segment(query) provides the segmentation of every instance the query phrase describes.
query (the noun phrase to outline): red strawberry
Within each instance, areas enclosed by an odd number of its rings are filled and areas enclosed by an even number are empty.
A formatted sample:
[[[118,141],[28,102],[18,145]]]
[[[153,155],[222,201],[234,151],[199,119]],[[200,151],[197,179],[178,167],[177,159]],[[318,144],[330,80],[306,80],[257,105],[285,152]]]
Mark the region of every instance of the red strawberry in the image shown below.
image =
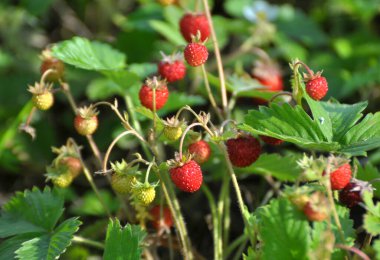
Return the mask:
[[[261,136],[259,136],[261,140],[262,140],[266,143],[274,146],[281,145],[284,141],[280,139],[275,138],[267,136],[259,135]]]
[[[197,191],[201,186],[203,181],[203,177],[202,172],[200,166],[193,160],[191,160],[184,163],[185,164],[180,164],[174,167],[169,170],[170,174],[170,176],[173,182],[180,190],[191,193]]]
[[[328,91],[328,84],[326,78],[321,76],[318,76],[306,82],[306,91],[311,98],[315,100],[319,100],[323,98],[326,94]]]
[[[194,67],[199,66],[203,64],[207,61],[208,57],[208,51],[206,47],[202,44],[193,42],[195,43],[189,43],[186,47],[184,51],[184,55],[185,59],[189,65]]]
[[[340,190],[344,188],[350,182],[352,174],[350,164],[346,163],[347,164],[344,164],[334,171],[330,173],[330,177],[331,187],[332,190]]]
[[[261,78],[257,77],[256,78],[261,84],[267,87],[269,91],[282,91],[283,89],[283,81],[281,75],[276,74],[278,75],[273,75],[269,77],[265,78]]]
[[[207,161],[208,161],[209,158],[211,154],[211,149],[209,145],[206,141],[202,140],[196,142],[191,144],[188,149],[191,154],[193,154],[194,157],[192,158],[199,164],[201,164]]]
[[[166,56],[166,55],[162,53],[163,59],[159,62],[158,66],[158,70],[159,74],[169,82],[174,82],[180,80],[184,78],[186,73],[186,67],[184,63],[183,62],[183,56],[179,53],[170,56]]]
[[[250,165],[258,159],[260,155],[261,151],[260,144],[257,139],[252,136],[248,135],[242,135],[235,139],[231,139],[227,140],[226,144],[229,157],[232,164],[237,167],[246,167]]]
[[[167,207],[163,207],[161,213],[161,209],[160,205],[155,205],[150,211],[150,213],[152,217],[152,221],[151,223],[154,228],[158,231],[162,230],[163,229],[168,229],[173,226],[173,220],[171,212],[169,208]]]
[[[40,69],[41,75],[42,75],[49,69],[55,70],[54,71],[48,74],[46,78],[49,81],[56,81],[62,78],[63,76],[65,67],[63,62],[55,58],[51,55],[51,50],[47,49],[42,52],[41,59],[42,57],[42,63]]]
[[[78,113],[74,120],[74,126],[78,133],[82,135],[92,135],[96,130],[98,126],[98,120],[97,115],[98,113],[95,108],[91,105],[88,107],[84,106],[86,107],[80,108],[78,109]]]
[[[169,96],[169,92],[165,80],[159,80],[155,77],[151,78],[153,79],[147,79],[145,84],[141,87],[139,94],[139,98],[142,105],[147,108],[153,111],[153,89],[155,89],[156,99],[156,110],[158,110],[162,108],[165,104],[166,103]]]
[[[373,192],[373,188],[372,188],[371,184],[365,181],[358,180],[353,178],[350,183],[343,188],[339,193],[339,201],[343,204],[347,206],[349,208],[351,208],[357,205],[361,202],[363,201],[362,198],[362,194],[366,191]]]
[[[209,37],[210,33],[210,27],[207,18],[204,14],[194,14],[188,13],[184,15],[180,21],[180,29],[181,33],[186,40],[188,42],[192,42],[192,36],[197,36],[199,30],[200,34],[200,40],[203,42]]]

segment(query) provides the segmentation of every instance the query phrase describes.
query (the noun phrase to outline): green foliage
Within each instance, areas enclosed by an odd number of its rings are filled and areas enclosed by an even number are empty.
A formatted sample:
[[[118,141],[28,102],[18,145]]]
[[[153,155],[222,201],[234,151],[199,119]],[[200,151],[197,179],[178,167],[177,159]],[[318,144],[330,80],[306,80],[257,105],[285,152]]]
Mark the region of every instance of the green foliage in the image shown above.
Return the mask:
[[[146,232],[142,230],[140,226],[132,225],[128,224],[124,227],[121,226],[119,220],[115,219],[116,220],[110,220],[107,231],[106,241],[104,253],[103,258],[106,260],[131,260],[140,259],[142,251],[142,243],[146,235]]]
[[[12,256],[12,258],[16,256],[20,259],[55,259],[60,256],[71,243],[74,233],[78,230],[81,223],[77,218],[73,218],[66,220],[57,226],[58,219],[62,216],[64,210],[63,205],[63,197],[55,190],[51,191],[48,187],[41,191],[35,187],[31,192],[27,190],[23,193],[19,192],[7,203],[3,207],[0,219],[0,237],[3,238],[13,237],[6,240],[0,245],[0,256]]]
[[[257,213],[259,224],[260,237],[263,243],[262,250],[262,259],[308,259],[308,249],[311,243],[309,234],[310,230],[309,224],[304,215],[298,210],[286,199],[282,198],[283,199],[276,199],[271,201],[269,205],[259,208]]]
[[[300,169],[294,156],[285,156],[283,157],[277,154],[270,154],[264,153],[266,154],[261,154],[258,160],[250,166],[240,170],[239,169],[236,171],[243,173],[248,173],[266,175],[270,175],[282,181],[294,181],[298,178],[301,173],[301,169]]]
[[[363,200],[367,210],[366,214],[364,216],[364,227],[368,233],[374,236],[379,235],[380,233],[380,203],[374,204],[373,199],[373,195],[369,192],[365,192],[363,195]]]
[[[92,42],[85,38],[75,37],[70,40],[64,41],[56,45],[52,49],[53,55],[57,58],[61,60],[66,63],[82,69],[100,71],[105,71],[123,69],[125,66],[125,60],[126,58],[124,54],[112,48],[107,44],[102,43],[94,41]]]

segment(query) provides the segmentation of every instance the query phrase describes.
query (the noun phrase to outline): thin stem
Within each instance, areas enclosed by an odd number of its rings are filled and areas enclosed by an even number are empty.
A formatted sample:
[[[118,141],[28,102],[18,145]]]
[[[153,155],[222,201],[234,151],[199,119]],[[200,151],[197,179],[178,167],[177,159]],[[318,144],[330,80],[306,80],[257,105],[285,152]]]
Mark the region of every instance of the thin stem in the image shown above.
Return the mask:
[[[221,115],[218,107],[215,100],[211,90],[207,75],[207,73],[204,64],[202,64],[201,67],[203,75],[206,88],[210,102],[215,111],[217,115],[220,120],[224,120],[223,119],[222,115]]]
[[[26,127],[29,126],[34,113],[36,112],[37,108],[34,106],[33,106],[27,118],[25,125]]]
[[[294,64],[297,65],[298,65],[298,64],[303,66],[307,71],[310,76],[313,76],[314,74],[314,73],[305,63],[301,61],[296,61],[298,62]]]
[[[40,84],[42,85],[45,84],[46,77],[50,74],[54,72],[56,72],[56,70],[54,69],[49,69],[45,71],[42,76],[40,80]]]
[[[103,243],[88,239],[80,236],[75,236],[74,234],[72,241],[76,243],[87,245],[92,247],[100,249],[104,249],[105,247],[105,245]]]
[[[222,182],[222,187],[220,193],[218,205],[218,211],[220,219],[221,224],[220,226],[221,230],[220,233],[223,237],[223,244],[224,246],[228,245],[229,236],[230,220],[230,206],[231,202],[230,197],[230,179],[229,175],[225,175]]]
[[[74,112],[74,114],[77,114],[77,106],[75,101],[71,93],[69,84],[68,84],[64,82],[60,81],[60,85],[62,89],[68,100],[71,107]]]
[[[106,172],[107,170],[107,165],[109,157],[113,148],[120,139],[125,136],[129,134],[132,134],[132,131],[128,131],[130,130],[126,131],[125,131],[118,135],[112,142],[108,148],[104,158],[102,168],[103,172]]]
[[[235,127],[237,124],[238,123],[234,120],[232,119],[228,119],[224,121],[223,121],[220,127],[220,133],[223,133],[224,129],[224,128],[228,123],[232,123]]]
[[[86,135],[86,137],[91,148],[100,166],[101,164],[102,166],[102,160],[103,162],[102,157],[100,151],[95,141],[94,140],[92,135]]]
[[[338,248],[344,249],[344,250],[352,252],[359,256],[361,259],[366,260],[370,260],[370,257],[364,253],[364,252],[357,248],[348,246],[343,244],[336,244],[335,247]]]
[[[208,2],[208,0],[202,0],[204,8],[210,27],[211,35],[214,47],[215,56],[216,58],[219,76],[221,89],[222,102],[223,110],[228,119],[229,116],[227,94],[225,83],[225,79],[222,60],[218,43],[215,31]]]
[[[148,183],[149,178],[149,174],[151,169],[154,164],[154,157],[153,160],[149,165],[145,176],[145,183]],[[160,215],[162,215],[162,206],[160,210]]]
[[[203,126],[203,124],[201,123],[194,123],[190,125],[185,129],[185,130],[182,135],[180,140],[179,153],[179,158],[181,158],[182,160],[183,154],[183,145],[185,137],[188,131],[192,128],[196,126]]]
[[[206,196],[208,200],[210,207],[212,216],[213,228],[214,251],[214,259],[217,260],[222,259],[222,235],[220,232],[220,226],[221,224],[216,205],[214,198],[211,192],[208,187],[204,183],[202,186],[202,190]]]
[[[224,255],[224,259],[229,259],[229,255],[240,245],[244,243],[248,240],[248,235],[245,233],[243,233],[243,234],[234,240],[226,249]]]

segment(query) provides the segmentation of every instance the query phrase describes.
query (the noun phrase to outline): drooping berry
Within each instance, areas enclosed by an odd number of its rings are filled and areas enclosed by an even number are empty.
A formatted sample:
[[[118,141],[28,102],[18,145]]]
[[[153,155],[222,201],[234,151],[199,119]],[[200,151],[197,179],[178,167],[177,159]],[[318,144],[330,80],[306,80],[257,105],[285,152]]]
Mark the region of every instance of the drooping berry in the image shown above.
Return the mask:
[[[134,196],[138,203],[144,206],[146,206],[153,202],[154,199],[156,194],[155,187],[149,184],[149,183],[145,183],[141,185],[135,185],[133,189],[132,190]]]
[[[206,141],[202,140],[197,141],[197,142],[190,144],[188,149],[190,154],[194,155],[193,156],[193,158],[198,164],[202,164],[208,160],[211,154],[211,149],[209,145]]]
[[[347,206],[349,208],[351,208],[357,205],[361,202],[363,201],[362,196],[362,195],[365,191],[372,192],[373,192],[373,188],[369,182],[363,181],[353,178],[350,183],[345,186],[339,193],[339,201],[343,204]]]
[[[69,156],[62,158],[59,162],[60,166],[65,167],[66,167],[68,171],[72,174],[73,178],[76,178],[82,171],[82,165],[80,159],[76,157],[70,156]]]
[[[114,191],[120,194],[126,194],[130,193],[133,188],[138,182],[137,178],[136,177],[139,172],[138,172],[136,167],[130,167],[123,159],[121,162],[111,163],[112,169],[116,172],[112,175],[111,180],[111,185]]]
[[[261,152],[261,148],[260,144],[257,139],[250,135],[242,135],[234,139],[227,140],[226,144],[229,157],[232,164],[237,167],[246,167],[250,165],[254,162],[259,158]]]
[[[52,70],[47,76],[45,79],[48,81],[57,81],[63,77],[65,68],[64,63],[60,60],[52,56],[51,51],[47,49],[43,51],[41,56],[42,62],[40,69],[41,75],[43,75],[46,71],[50,69]]]
[[[80,135],[91,135],[97,130],[98,126],[98,119],[97,117],[98,113],[95,108],[91,105],[88,107],[83,107],[78,109],[78,113],[76,116],[74,120],[74,126],[77,131]]]
[[[171,178],[173,182],[180,190],[191,193],[197,191],[201,187],[203,180],[203,175],[200,167],[193,159],[182,164],[175,165],[169,170]]]
[[[29,86],[28,91],[32,93],[32,100],[33,104],[37,109],[42,110],[47,110],[51,108],[53,106],[54,102],[54,96],[52,92],[51,93],[52,85],[53,84],[45,84],[35,83],[35,85],[33,86]]]
[[[155,104],[156,110],[158,110],[162,108],[166,103],[169,96],[169,92],[165,80],[160,80],[155,77],[151,78],[153,79],[147,79],[145,83],[141,88],[139,94],[139,98],[142,105],[147,108],[153,111],[154,105],[153,99],[154,93],[153,89],[155,89]]]
[[[179,139],[183,133],[182,128],[184,125],[185,124],[184,121],[182,121],[178,120],[174,115],[172,118],[168,118],[168,119],[164,121],[164,128],[163,132],[165,137],[169,140],[171,141],[175,141]]]
[[[352,175],[352,173],[351,168],[349,163],[346,163],[344,164],[334,171],[330,173],[330,177],[331,187],[332,190],[340,190],[344,188],[350,182]]]
[[[195,14],[187,13],[181,18],[180,23],[180,29],[181,33],[187,42],[192,42],[192,38],[196,36],[199,30],[200,36],[200,40],[203,42],[209,37],[210,33],[210,27],[207,18],[204,14]]]
[[[194,42],[190,43],[185,47],[184,54],[185,59],[189,65],[195,67],[199,66],[203,64],[207,61],[208,57],[208,51],[206,47],[203,44]]]
[[[183,61],[183,56],[181,53],[177,53],[173,55],[168,56],[162,53],[163,58],[158,64],[158,71],[162,78],[166,79],[169,82],[174,82],[180,80],[184,78],[186,74],[186,67]]]

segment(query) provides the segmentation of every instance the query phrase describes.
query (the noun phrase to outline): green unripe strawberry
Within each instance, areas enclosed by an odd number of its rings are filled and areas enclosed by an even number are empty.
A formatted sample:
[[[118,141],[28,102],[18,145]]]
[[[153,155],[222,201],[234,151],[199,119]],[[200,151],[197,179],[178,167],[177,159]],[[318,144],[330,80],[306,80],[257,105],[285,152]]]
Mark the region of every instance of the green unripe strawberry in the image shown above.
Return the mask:
[[[131,192],[133,186],[137,184],[137,179],[134,175],[128,174],[113,174],[111,178],[111,185],[114,191],[120,194],[127,194],[130,192]]]
[[[146,206],[153,202],[154,199],[156,194],[154,186],[151,185],[147,183],[147,184],[138,185],[133,188],[133,193],[135,198],[138,203],[144,206]]]
[[[52,183],[56,186],[61,188],[65,188],[69,186],[72,182],[73,181],[73,177],[71,173],[68,171],[64,173],[58,175],[53,178],[52,179]]]
[[[42,110],[47,110],[51,108],[54,103],[54,96],[51,91],[52,86],[50,83],[50,85],[35,83],[35,85],[33,86],[29,86],[28,91],[32,93],[33,94],[32,99],[33,104],[37,109]]]
[[[183,122],[185,121],[179,121],[177,118],[173,117],[172,118],[168,118],[165,122],[164,120],[164,129],[163,131],[164,135],[167,139],[171,141],[175,141],[179,139],[181,136],[183,132],[182,128],[185,123]]]

